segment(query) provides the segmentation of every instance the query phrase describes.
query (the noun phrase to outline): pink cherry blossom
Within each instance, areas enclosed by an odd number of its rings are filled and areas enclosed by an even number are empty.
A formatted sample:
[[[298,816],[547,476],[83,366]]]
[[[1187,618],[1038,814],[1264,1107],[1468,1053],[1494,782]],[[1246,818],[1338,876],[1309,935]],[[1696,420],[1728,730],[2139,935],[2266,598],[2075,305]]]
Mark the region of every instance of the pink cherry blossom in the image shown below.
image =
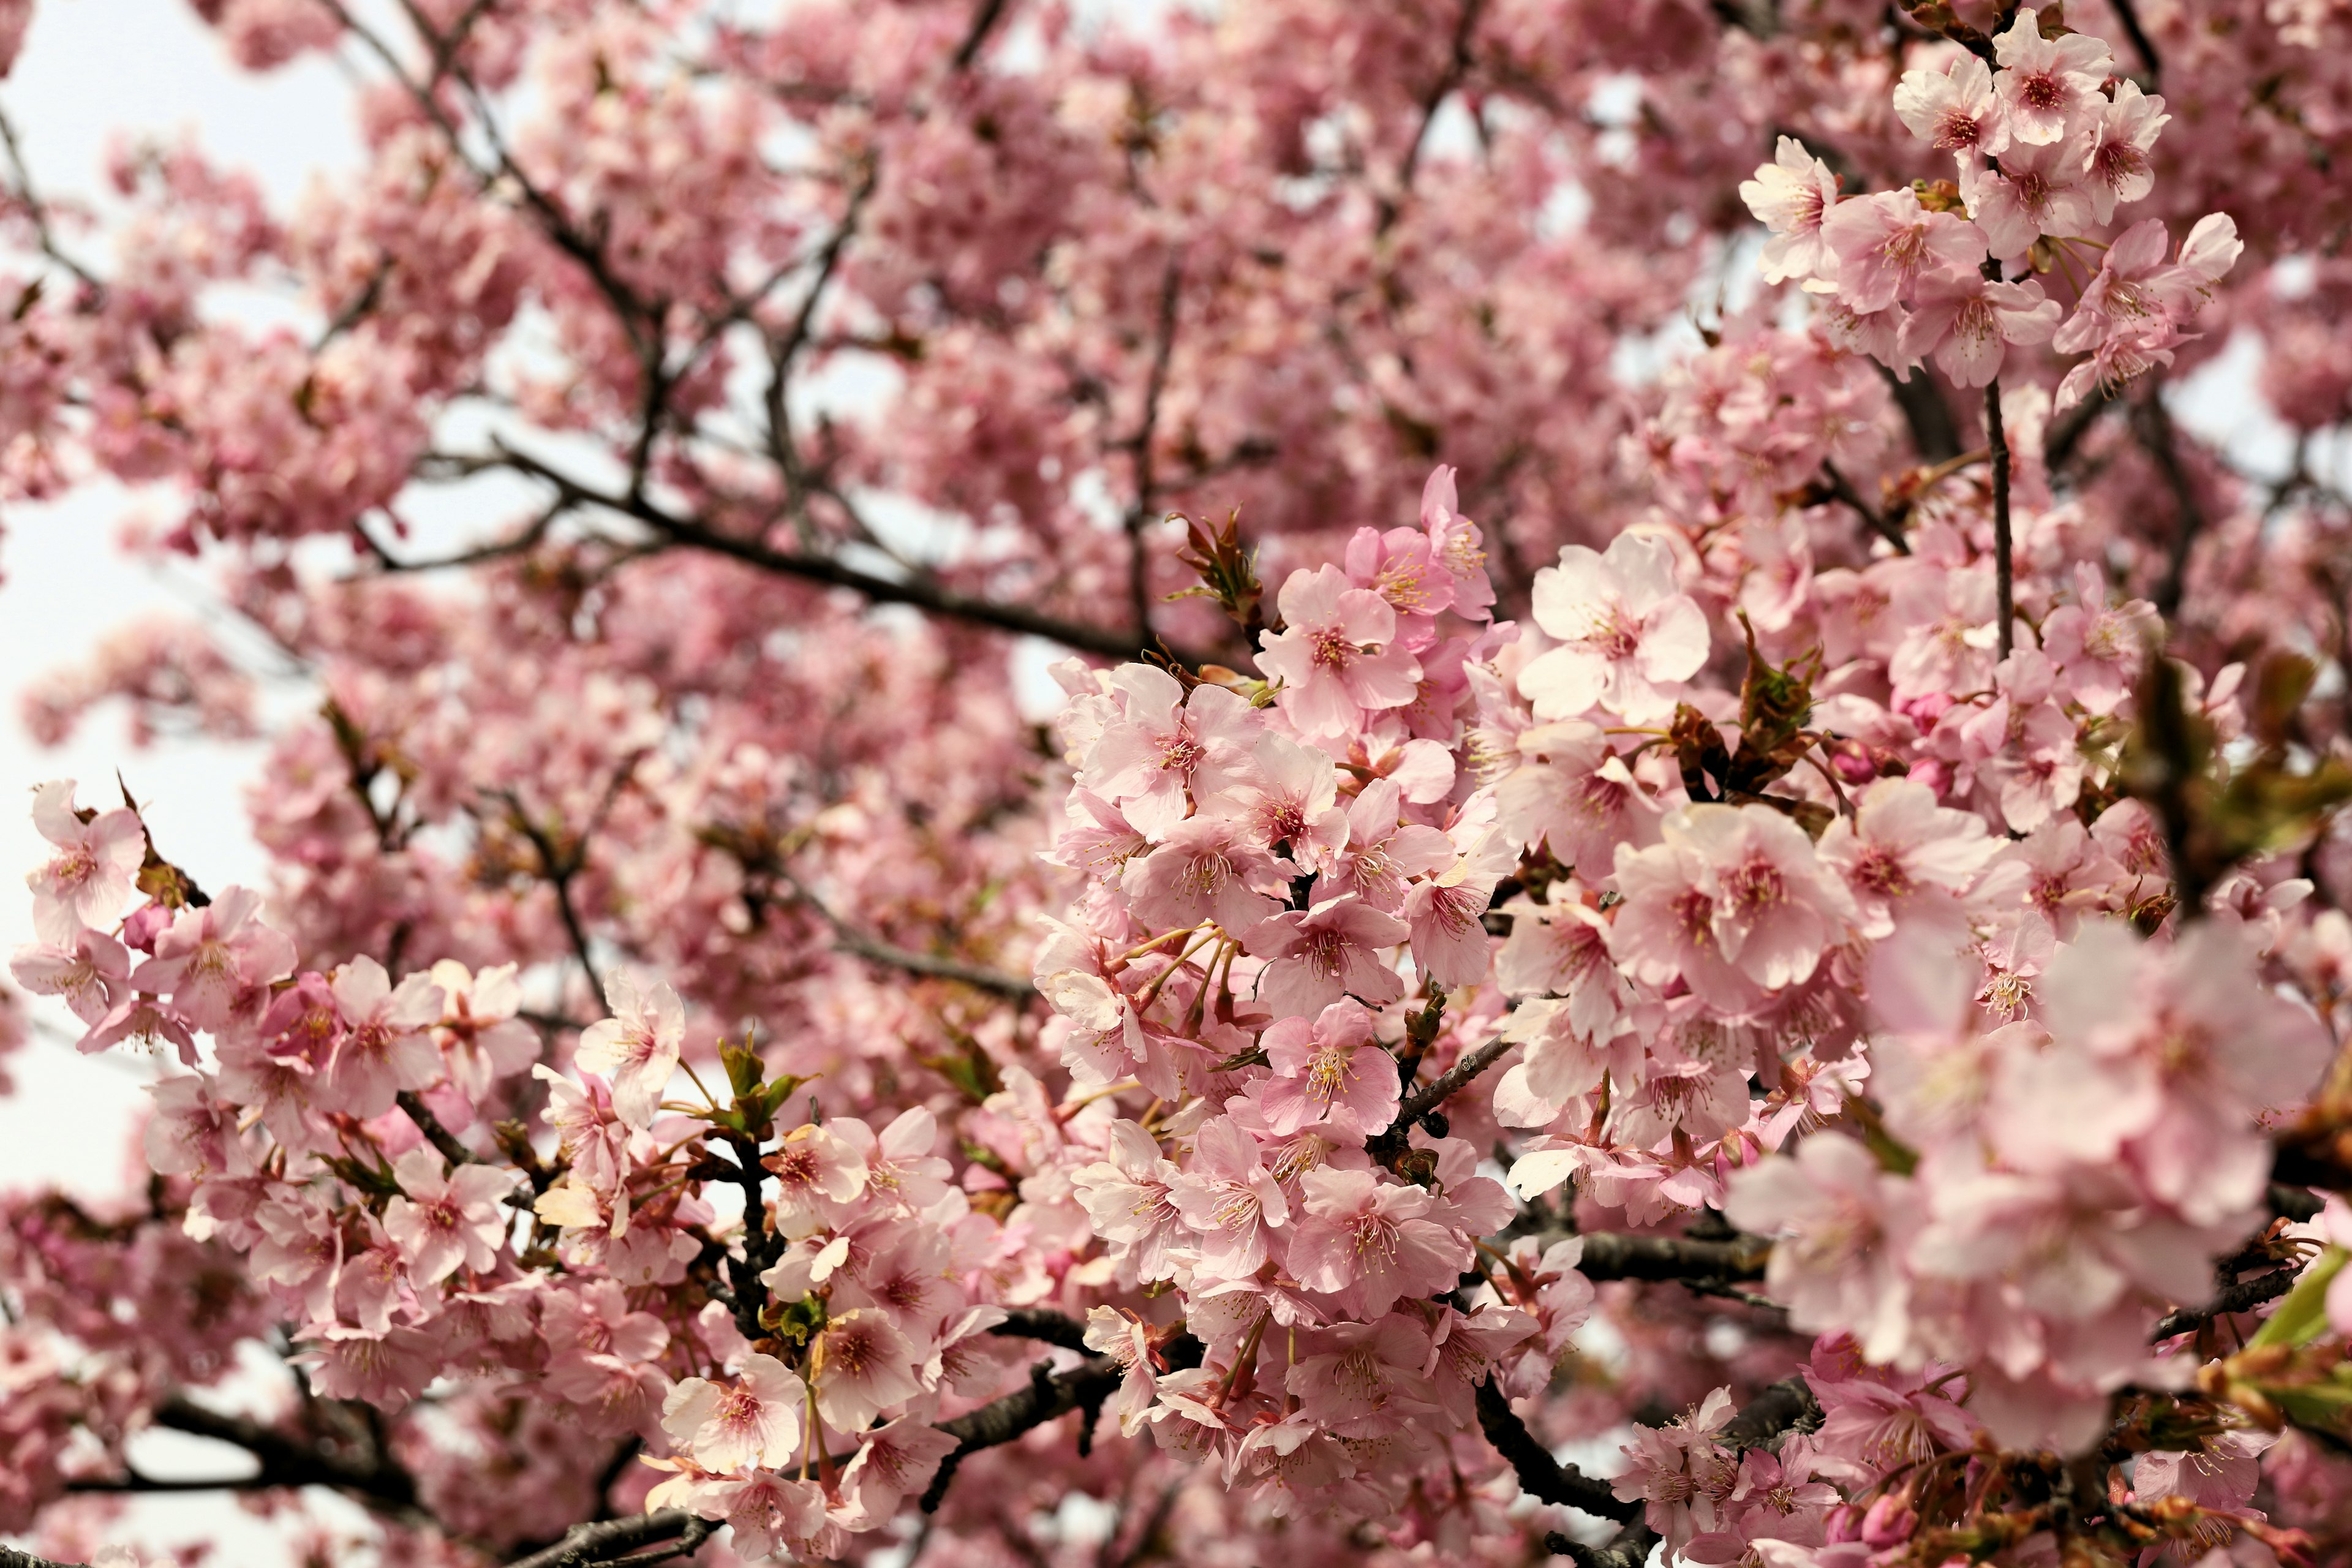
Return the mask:
[[[671,1389],[663,1405],[660,1426],[698,1466],[714,1472],[730,1472],[751,1467],[776,1468],[796,1462],[805,1417],[806,1392],[798,1377],[772,1356],[754,1352],[744,1359],[740,1379],[722,1384],[698,1377],[686,1378]]]
[[[1340,568],[1326,565],[1316,571],[1294,573],[1285,583],[1278,598],[1286,630],[1266,640],[1257,659],[1268,677],[1282,683],[1281,707],[1306,735],[1345,734],[1362,710],[1399,708],[1412,700],[1422,670],[1411,654],[1394,645],[1396,613],[1378,593],[1350,586]]]
[[[1534,592],[1535,621],[1558,644],[1525,667],[1517,683],[1542,718],[1565,720],[1601,707],[1634,724],[1654,721],[1672,710],[1660,688],[1687,679],[1705,663],[1710,640],[1705,619],[1691,598],[1675,591],[1672,553],[1661,540],[1621,533],[1602,554],[1574,544],[1563,549],[1558,564],[1537,573]]]
[[[388,1201],[383,1218],[384,1229],[401,1251],[417,1279],[438,1283],[462,1266],[480,1272],[493,1267],[511,1218],[500,1202],[512,1187],[512,1177],[493,1167],[467,1163],[451,1171],[437,1152],[419,1148],[399,1157],[393,1167],[402,1191]]]
[[[1810,153],[1797,139],[1784,135],[1777,141],[1775,162],[1759,167],[1753,178],[1741,184],[1738,194],[1752,214],[1772,232],[1759,260],[1769,282],[1833,277],[1835,263],[1821,235],[1823,217],[1838,200],[1838,182],[1825,163]]]
[[[2105,44],[2093,36],[2069,32],[2054,39],[2043,37],[2036,7],[2021,7],[2009,26],[1993,38],[2000,71],[1994,79],[2013,142],[2030,147],[2057,143],[2097,100],[2099,89],[2114,66],[2113,55]]]
[[[1850,199],[1839,204],[1823,222],[1822,239],[1836,258],[1839,299],[1857,313],[1876,312],[1912,296],[1922,278],[1940,269],[1974,269],[1985,252],[1986,235],[1974,223],[1948,212],[1925,210],[1912,191],[1904,190]]]
[[[1430,1195],[1417,1188],[1382,1185],[1368,1172],[1318,1168],[1301,1175],[1302,1210],[1289,1250],[1291,1271],[1309,1289],[1343,1297],[1354,1311],[1376,1319],[1399,1299],[1423,1296],[1447,1288],[1468,1258],[1468,1247],[1426,1216],[1433,1206]]]
[[[581,1034],[576,1061],[582,1070],[600,1074],[611,1082],[614,1110],[624,1122],[639,1128],[649,1126],[678,1062],[684,1037],[684,1009],[677,996],[665,982],[642,992],[626,972],[617,972],[607,980],[614,1016],[593,1023]]]
[[[2009,121],[1986,64],[1972,55],[1958,54],[1940,70],[1915,69],[1906,72],[1892,94],[1895,111],[1915,136],[1939,151],[1951,152],[1965,168],[1975,155],[1998,156],[2009,147]]]
[[[45,783],[35,791],[34,819],[36,828],[57,849],[46,866],[27,875],[27,885],[33,889],[35,926],[42,940],[55,946],[71,949],[80,928],[110,926],[131,893],[131,882],[145,857],[145,835],[137,815],[125,807],[95,814],[85,823],[75,806],[73,780]]]
[[[1344,998],[1323,1009],[1314,1020],[1295,1016],[1279,1020],[1260,1037],[1275,1075],[1263,1085],[1258,1097],[1269,1131],[1286,1136],[1308,1125],[1342,1118],[1358,1135],[1379,1133],[1392,1121],[1401,1095],[1394,1063],[1371,1037],[1372,1017],[1360,1003]]]

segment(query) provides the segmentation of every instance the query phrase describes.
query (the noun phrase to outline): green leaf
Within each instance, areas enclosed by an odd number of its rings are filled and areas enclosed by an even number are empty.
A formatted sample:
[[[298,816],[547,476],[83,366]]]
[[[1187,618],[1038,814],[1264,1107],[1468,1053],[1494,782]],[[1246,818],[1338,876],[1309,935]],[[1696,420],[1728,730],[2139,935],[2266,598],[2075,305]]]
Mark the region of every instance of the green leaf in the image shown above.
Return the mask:
[[[2248,1350],[2276,1346],[2296,1347],[2310,1342],[2326,1328],[2326,1298],[2329,1285],[2351,1257],[2343,1247],[2331,1246],[2312,1264],[2249,1343]]]

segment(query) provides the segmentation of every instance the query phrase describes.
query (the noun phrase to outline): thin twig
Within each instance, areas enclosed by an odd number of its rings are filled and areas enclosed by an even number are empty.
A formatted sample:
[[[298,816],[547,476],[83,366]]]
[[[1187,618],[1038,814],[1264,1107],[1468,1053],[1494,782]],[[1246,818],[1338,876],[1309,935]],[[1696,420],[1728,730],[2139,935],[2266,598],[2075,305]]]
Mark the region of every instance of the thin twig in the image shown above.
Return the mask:
[[[1870,529],[1886,541],[1900,555],[1912,553],[1903,530],[1876,508],[1872,507],[1833,461],[1824,458],[1822,466],[1823,475],[1833,496],[1859,515]]]
[[[571,893],[572,880],[584,866],[585,839],[561,854],[548,835],[531,819],[517,795],[511,791],[493,792],[509,806],[509,824],[531,845],[541,862],[542,874],[553,891],[562,924],[600,1003],[609,1014],[611,1000],[593,960],[590,941]]]
[[[0,110],[0,147],[4,147],[11,167],[16,193],[33,226],[37,242],[42,253],[65,268],[94,292],[102,295],[106,287],[101,279],[58,247],[49,224],[47,207],[36,192],[12,121],[4,110]]]
[[[2127,37],[2145,63],[2148,77],[2147,87],[2152,89],[2158,85],[2161,70],[2160,58],[2137,14],[2135,0],[2109,0],[2110,5]]]
[[[1133,467],[1134,496],[1123,521],[1129,546],[1129,605],[1139,642],[1148,646],[1152,639],[1149,575],[1150,552],[1145,534],[1156,489],[1152,447],[1155,441],[1161,401],[1172,356],[1181,294],[1183,256],[1181,247],[1166,264],[1160,289],[1155,349],[1149,371],[1139,428],[1127,443]]]
[[[2288,1293],[2301,1274],[2299,1268],[2280,1269],[2230,1285],[2219,1292],[2213,1300],[2200,1307],[2177,1310],[2159,1320],[2149,1337],[2152,1343],[2190,1331],[2217,1318],[2246,1311]]]
[[[2006,661],[2012,652],[2014,618],[2011,503],[2011,460],[2003,422],[1998,377],[1984,388],[1984,417],[1991,465],[1999,658]]]
[[[1034,983],[1021,976],[985,966],[903,949],[854,928],[788,870],[780,873],[800,900],[818,914],[835,933],[836,948],[876,964],[926,977],[956,981],[1022,1003],[1034,998],[1037,994]]]
[[[2134,412],[2133,429],[2159,470],[2173,498],[2176,510],[2175,527],[2168,553],[2166,572],[2150,596],[2158,615],[2168,622],[2177,615],[2193,546],[2206,526],[2206,515],[2178,447],[2175,428],[2158,390],[2142,401]]]

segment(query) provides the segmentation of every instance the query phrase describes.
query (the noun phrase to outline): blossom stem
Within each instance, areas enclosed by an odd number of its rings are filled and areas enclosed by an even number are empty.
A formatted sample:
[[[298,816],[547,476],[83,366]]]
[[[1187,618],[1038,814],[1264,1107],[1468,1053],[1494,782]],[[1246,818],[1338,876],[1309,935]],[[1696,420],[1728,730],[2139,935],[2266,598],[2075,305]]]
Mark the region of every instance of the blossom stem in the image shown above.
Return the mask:
[[[1218,934],[1213,926],[1208,932],[1180,954],[1168,969],[1153,979],[1137,997],[1133,1005],[1139,1017],[1156,1001],[1164,984],[1176,974],[1185,969],[1192,956]]]
[[[1244,1390],[1243,1381],[1245,1369],[1253,1367],[1266,1326],[1273,1315],[1269,1309],[1255,1321],[1236,1354],[1234,1362],[1210,1403],[1211,1408],[1221,1410],[1228,1399]]]
[[[1135,947],[1121,954],[1119,963],[1133,962],[1171,941],[1190,936],[1201,928],[1197,926],[1172,930]]]

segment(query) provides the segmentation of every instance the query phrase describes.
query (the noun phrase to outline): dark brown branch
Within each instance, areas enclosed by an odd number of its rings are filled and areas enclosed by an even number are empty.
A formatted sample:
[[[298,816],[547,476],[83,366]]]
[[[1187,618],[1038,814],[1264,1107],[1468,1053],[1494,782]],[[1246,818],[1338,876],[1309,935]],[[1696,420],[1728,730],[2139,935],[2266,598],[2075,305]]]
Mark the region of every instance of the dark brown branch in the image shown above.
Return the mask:
[[[2206,516],[2178,447],[2176,430],[2158,392],[2153,393],[2137,405],[2133,421],[2134,432],[2154,461],[2173,498],[2177,516],[2165,574],[2150,597],[2158,614],[2169,622],[2177,614],[2183,592],[2191,550],[2206,526]]]
[[[361,1445],[295,1434],[256,1421],[212,1410],[173,1394],[156,1408],[152,1418],[156,1426],[229,1444],[251,1454],[259,1468],[255,1476],[220,1484],[241,1490],[324,1486],[345,1493],[368,1505],[418,1524],[436,1523],[420,1509],[414,1479],[381,1449],[369,1455],[352,1452]]]
[[[854,569],[829,556],[778,550],[758,540],[738,537],[666,512],[645,499],[613,496],[593,489],[518,451],[501,447],[502,464],[553,486],[579,502],[595,505],[650,526],[671,542],[730,558],[757,569],[820,584],[849,589],[877,603],[898,604],[1000,630],[1037,637],[1081,651],[1118,659],[1136,658],[1145,651],[1141,641],[1129,634],[1062,620],[1019,605],[999,603],[960,593],[926,580],[893,581]],[[1202,658],[1179,651],[1175,657],[1196,667]]]
[[[1078,1320],[1047,1309],[1022,1308],[1010,1310],[1006,1321],[992,1327],[989,1331],[998,1336],[1030,1339],[1086,1353],[1092,1353],[1085,1342],[1086,1324]]]
[[[1402,197],[1412,190],[1421,156],[1439,108],[1465,82],[1475,61],[1471,43],[1484,10],[1484,0],[1464,0],[1452,37],[1446,67],[1422,98],[1415,132],[1398,167],[1398,195],[1383,199],[1380,205],[1379,229],[1382,232],[1392,226],[1401,213]]]
[[[1139,642],[1149,645],[1152,637],[1149,577],[1150,552],[1143,532],[1150,521],[1156,488],[1153,452],[1160,407],[1173,350],[1181,304],[1183,260],[1181,249],[1168,262],[1161,282],[1154,353],[1148,374],[1143,406],[1138,429],[1127,443],[1133,467],[1134,497],[1123,521],[1129,549],[1129,585],[1130,609]]]
[[[39,251],[70,273],[95,294],[102,296],[106,289],[102,280],[58,247],[49,223],[47,210],[36,191],[14,127],[5,111],[0,110],[0,150],[5,150],[14,179],[15,193],[31,222]]]
[[[1367,1153],[1392,1168],[1408,1149],[1411,1130],[1438,1110],[1445,1101],[1500,1059],[1515,1043],[1499,1037],[1462,1056],[1452,1067],[1424,1086],[1402,1097],[1396,1117],[1385,1131],[1367,1142]],[[1410,1079],[1418,1055],[1399,1068]]]
[[[1906,421],[1916,453],[1922,461],[1930,465],[1953,459],[1963,451],[1950,409],[1937,385],[1923,369],[1906,378],[1873,361]]]
[[[89,1568],[85,1563],[65,1563],[44,1558],[0,1544],[0,1568]]]
[[[1586,1476],[1573,1466],[1559,1464],[1517,1415],[1504,1393],[1490,1380],[1478,1384],[1475,1395],[1478,1421],[1486,1439],[1513,1468],[1523,1492],[1540,1500],[1570,1507],[1622,1523],[1628,1523],[1641,1516],[1643,1503],[1618,1500],[1608,1483]]]
[[[2161,61],[2158,52],[2137,16],[2135,0],[2109,0],[2110,5],[2128,39],[2146,65],[2148,79],[2147,85],[2151,90],[2158,86],[2160,79]]]
[[[79,1495],[163,1495],[202,1492],[257,1491],[280,1483],[266,1480],[260,1476],[206,1479],[164,1479],[150,1477],[132,1469],[117,1478],[81,1478],[68,1480],[65,1487],[66,1493]]]
[[[1808,1383],[1799,1374],[1767,1386],[1722,1427],[1717,1436],[1724,1446],[1738,1451],[1766,1446],[1786,1432],[1818,1430],[1824,1415]]]
[[[1568,1558],[1580,1568],[1644,1568],[1651,1552],[1660,1538],[1643,1523],[1635,1523],[1620,1531],[1607,1545],[1598,1548],[1587,1546],[1558,1531],[1549,1533],[1544,1541],[1547,1551]]]
[[[1772,1247],[1769,1239],[1744,1235],[1729,1240],[1704,1240],[1684,1237],[1595,1233],[1583,1236],[1583,1255],[1577,1268],[1591,1280],[1632,1279],[1718,1285],[1761,1279]]]
[[[2230,1285],[2201,1307],[2179,1309],[2159,1321],[2149,1337],[2152,1343],[2197,1329],[2218,1318],[2245,1311],[2287,1294],[2300,1276],[2299,1268],[2284,1268]]]
[[[2052,420],[2044,430],[2043,462],[2045,469],[2054,476],[2069,465],[2087,431],[2113,403],[2104,386],[2096,387],[2068,410]]]
[[[682,1510],[669,1509],[619,1520],[573,1526],[558,1543],[511,1563],[508,1568],[587,1568],[633,1560],[614,1555],[662,1542],[676,1542],[688,1552],[695,1549],[712,1532],[716,1526]],[[640,1563],[663,1560],[659,1558],[636,1558]]]
[[[1425,1086],[1405,1097],[1400,1106],[1396,1125],[1404,1126],[1427,1115],[1486,1070],[1506,1054],[1513,1042],[1499,1037],[1462,1056],[1454,1065]]]
[[[398,1105],[438,1152],[454,1166],[476,1162],[478,1157],[452,1134],[415,1091],[402,1090],[396,1097]]]
[[[919,1502],[923,1512],[935,1512],[962,1458],[972,1452],[1010,1442],[1032,1429],[1076,1410],[1097,1406],[1124,1377],[1121,1369],[1108,1356],[1093,1356],[1077,1367],[1055,1374],[1047,1361],[1035,1363],[1026,1386],[953,1420],[939,1424],[939,1429],[959,1439],[959,1447],[944,1458]]]
[[[1997,377],[1987,384],[1984,395],[1985,425],[1991,467],[1998,629],[1998,657],[2005,660],[2012,653],[2014,608],[2011,495],[2011,463],[2000,399],[2000,384]]]
[[[1832,461],[1823,459],[1822,473],[1832,494],[1840,501],[1857,513],[1872,531],[1888,542],[1899,554],[1912,553],[1904,531],[1881,511],[1871,505]]]
[[[541,862],[541,871],[555,896],[560,920],[601,1005],[609,1013],[611,1002],[593,958],[589,938],[572,895],[571,884],[583,866],[585,838],[567,851],[559,851],[549,836],[530,816],[512,791],[496,792],[509,808],[509,824],[530,843]]]
[[[1021,976],[985,966],[900,948],[852,927],[787,871],[783,878],[800,900],[818,914],[834,931],[837,948],[877,965],[929,978],[951,980],[998,994],[1014,1002],[1027,1002],[1037,995],[1034,983]]]
[[[950,69],[957,74],[964,73],[971,68],[1008,7],[1008,0],[982,0],[975,10],[972,21],[950,62]]]

